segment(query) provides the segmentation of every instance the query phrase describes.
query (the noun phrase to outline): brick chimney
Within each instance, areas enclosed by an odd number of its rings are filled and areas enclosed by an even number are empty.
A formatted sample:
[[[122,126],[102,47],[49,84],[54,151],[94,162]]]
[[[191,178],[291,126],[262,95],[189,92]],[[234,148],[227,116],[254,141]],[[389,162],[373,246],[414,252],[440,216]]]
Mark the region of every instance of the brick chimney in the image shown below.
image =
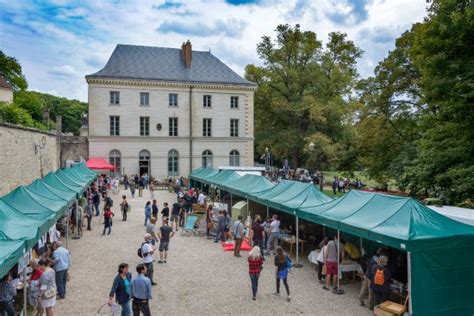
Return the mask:
[[[192,46],[190,41],[188,39],[187,42],[183,42],[181,49],[182,49],[182,54],[184,62],[185,68],[189,69],[191,68],[192,58]]]

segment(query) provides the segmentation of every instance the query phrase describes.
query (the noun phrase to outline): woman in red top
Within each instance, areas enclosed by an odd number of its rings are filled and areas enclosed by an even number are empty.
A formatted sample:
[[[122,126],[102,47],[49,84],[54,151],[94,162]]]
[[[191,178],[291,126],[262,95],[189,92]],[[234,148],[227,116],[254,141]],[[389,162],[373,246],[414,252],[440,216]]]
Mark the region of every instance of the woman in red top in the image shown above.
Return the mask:
[[[112,220],[112,216],[113,218],[114,214],[111,210],[110,206],[106,206],[104,209],[104,227],[103,234],[101,235],[105,235],[105,232],[108,227],[108,234],[112,233],[111,232]]]
[[[249,269],[249,274],[251,281],[253,297],[251,298],[255,301],[258,287],[258,281],[260,274],[261,271],[263,267],[263,259],[261,255],[261,251],[259,247],[255,246],[249,253],[248,259]]]

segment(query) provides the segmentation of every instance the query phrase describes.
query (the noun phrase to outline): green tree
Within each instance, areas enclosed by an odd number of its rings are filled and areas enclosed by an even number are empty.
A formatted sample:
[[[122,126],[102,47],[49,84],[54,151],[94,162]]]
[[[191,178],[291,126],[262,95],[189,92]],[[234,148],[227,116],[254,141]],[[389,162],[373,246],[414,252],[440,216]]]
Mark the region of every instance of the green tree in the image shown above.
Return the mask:
[[[420,73],[421,77],[419,84],[423,94],[424,107],[421,123],[423,131],[418,146],[419,152],[416,164],[410,171],[413,173],[412,186],[417,193],[428,189],[432,191],[443,191],[446,196],[455,202],[474,197],[474,88],[474,6],[470,0],[440,0],[432,2],[428,17],[414,32],[414,44],[411,50],[411,56],[413,63]]]
[[[13,103],[0,102],[0,122],[5,122],[20,125],[27,127],[33,127],[42,129],[46,129],[43,125],[33,120],[31,116],[28,111],[19,107]]]
[[[0,74],[3,74],[8,82],[11,84],[14,90],[26,90],[28,85],[25,77],[22,72],[22,68],[16,58],[8,56],[0,49]]]
[[[356,60],[362,53],[352,42],[347,40],[345,34],[331,32],[328,44],[323,48],[315,33],[310,31],[301,31],[299,26],[278,25],[276,39],[272,40],[269,36],[263,36],[261,41],[257,46],[257,52],[264,65],[260,67],[251,64],[246,67],[246,78],[257,83],[258,87],[255,96],[255,131],[257,152],[263,153],[265,147],[269,147],[276,158],[282,160],[288,157],[295,168],[303,166],[310,155],[305,149],[312,140],[325,141],[317,145],[319,149],[329,150],[316,160],[322,163],[323,160],[329,163],[332,159],[322,158],[331,156],[335,149],[334,142],[342,137],[343,126],[347,119],[350,88],[355,83],[357,75],[355,70]]]

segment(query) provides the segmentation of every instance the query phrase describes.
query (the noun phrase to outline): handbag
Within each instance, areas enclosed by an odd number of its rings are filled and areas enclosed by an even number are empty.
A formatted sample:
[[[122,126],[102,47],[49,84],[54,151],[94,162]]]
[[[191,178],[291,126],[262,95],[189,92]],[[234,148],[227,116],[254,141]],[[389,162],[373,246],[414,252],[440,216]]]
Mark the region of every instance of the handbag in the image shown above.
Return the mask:
[[[43,293],[43,297],[46,299],[50,299],[56,296],[56,288],[52,287],[48,289]]]

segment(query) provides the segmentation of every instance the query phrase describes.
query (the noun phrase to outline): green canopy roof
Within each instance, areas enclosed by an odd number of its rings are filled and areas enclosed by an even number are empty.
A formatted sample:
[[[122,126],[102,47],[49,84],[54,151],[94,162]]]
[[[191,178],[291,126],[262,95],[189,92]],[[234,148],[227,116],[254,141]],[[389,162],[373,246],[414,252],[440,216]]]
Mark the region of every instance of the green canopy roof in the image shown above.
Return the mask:
[[[0,276],[2,276],[9,272],[12,267],[16,264],[23,255],[24,251],[26,250],[25,241],[21,240],[0,240]]]
[[[215,169],[211,168],[200,168],[192,172],[190,175],[190,179],[191,179],[205,183],[207,179],[219,173],[219,171]]]
[[[74,187],[79,188],[79,192],[81,195],[83,191],[88,182],[87,180],[82,180],[74,178],[70,173],[65,171],[65,170],[60,169],[55,172],[55,173],[58,178],[65,183],[69,185]]]
[[[35,219],[32,217],[26,216],[22,213],[8,205],[5,201],[0,200],[0,240],[21,240],[26,242],[27,247],[32,247],[40,236],[40,231],[39,227],[43,224],[43,220]]]
[[[51,186],[43,181],[38,179],[33,182],[27,187],[28,189],[33,191],[38,194],[43,195],[47,197],[51,194],[62,199],[62,200],[66,201],[70,204],[75,200],[76,194],[75,192],[68,190],[64,187],[63,186],[64,190],[56,187]],[[51,193],[46,193],[49,192]]]
[[[68,168],[63,170],[72,179],[79,183],[85,183],[86,186],[88,186],[93,182],[94,182],[97,176],[98,175],[89,175],[82,173],[79,169],[75,168],[71,167],[73,168]]]
[[[82,190],[83,189],[76,184],[70,184],[65,182],[54,173],[50,172],[41,180],[43,181],[49,185],[62,190],[66,190],[74,193],[76,196],[80,194]]]
[[[222,185],[223,190],[233,194],[239,195],[239,196],[251,198],[251,195],[255,194],[259,192],[267,190],[275,185],[262,176],[250,174],[247,174],[235,180]]]
[[[466,236],[470,241],[465,241],[466,244],[474,242],[474,227],[455,221],[432,210],[412,198],[402,197],[353,190],[338,199],[322,205],[298,209],[298,215],[302,218],[317,223],[326,225],[354,235],[386,244],[396,248],[409,251],[424,249],[428,247],[444,247],[446,243],[446,238]],[[462,241],[458,240],[457,245]]]
[[[203,182],[212,185],[220,186],[235,180],[241,177],[238,173],[232,170],[223,170],[211,176],[205,178],[207,179],[203,179]]]
[[[94,171],[88,168],[84,163],[80,163],[72,166],[71,169],[73,169],[77,170],[86,175],[89,175],[95,178],[98,174]]]
[[[40,228],[41,233],[45,232],[55,223],[56,219],[56,211],[52,209],[41,204],[35,199],[22,187],[19,187],[2,198],[1,199],[11,207],[22,213],[22,214],[33,218],[40,221],[43,223]]]

